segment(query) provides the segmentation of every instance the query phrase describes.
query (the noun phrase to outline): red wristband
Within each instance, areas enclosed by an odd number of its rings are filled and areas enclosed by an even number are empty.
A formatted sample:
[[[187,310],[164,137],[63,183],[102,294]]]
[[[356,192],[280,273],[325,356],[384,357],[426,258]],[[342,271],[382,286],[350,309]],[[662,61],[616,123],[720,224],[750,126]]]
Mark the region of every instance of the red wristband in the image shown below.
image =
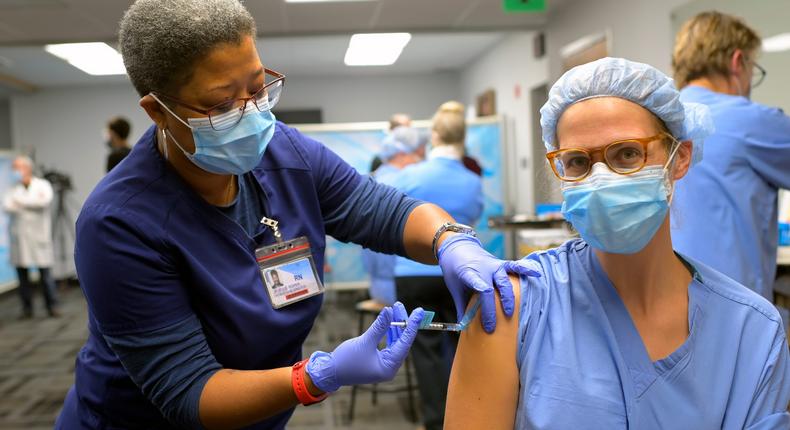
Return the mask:
[[[304,406],[308,406],[322,401],[328,397],[327,393],[317,396],[313,396],[308,390],[305,379],[305,371],[304,369],[309,359],[305,359],[293,365],[292,370],[292,386],[295,394],[299,402]]]

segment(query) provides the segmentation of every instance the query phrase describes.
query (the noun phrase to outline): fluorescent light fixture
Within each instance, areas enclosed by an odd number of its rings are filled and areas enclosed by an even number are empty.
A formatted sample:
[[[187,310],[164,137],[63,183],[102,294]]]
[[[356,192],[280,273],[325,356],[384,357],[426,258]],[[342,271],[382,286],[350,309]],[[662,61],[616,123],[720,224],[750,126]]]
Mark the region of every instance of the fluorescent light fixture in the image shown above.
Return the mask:
[[[68,63],[90,75],[122,75],[126,74],[125,68],[120,53],[105,43],[99,42],[93,42],[91,43],[75,43],[46,45],[45,50],[51,54],[56,56],[68,62]]]
[[[765,52],[780,52],[790,50],[790,33],[783,33],[767,38],[763,39],[762,46],[762,50]]]
[[[371,33],[369,34],[354,34],[351,38],[344,60],[346,65],[351,66],[384,66],[394,64],[411,38],[411,34],[407,33]]]

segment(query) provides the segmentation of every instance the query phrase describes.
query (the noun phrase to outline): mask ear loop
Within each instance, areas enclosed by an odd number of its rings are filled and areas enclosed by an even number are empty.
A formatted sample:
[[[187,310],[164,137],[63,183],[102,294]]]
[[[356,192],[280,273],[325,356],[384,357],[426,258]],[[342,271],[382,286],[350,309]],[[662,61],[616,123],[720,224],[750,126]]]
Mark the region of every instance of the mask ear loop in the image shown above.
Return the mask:
[[[193,160],[194,154],[190,153],[183,148],[180,144],[175,138],[171,131],[169,134],[170,138],[175,144],[189,160]],[[165,144],[166,146],[167,138],[167,134],[168,130],[167,129],[163,129],[163,136],[165,139]]]
[[[162,138],[160,142],[159,141],[159,145],[162,150],[165,160],[169,160],[168,149],[166,132],[164,128],[161,129],[161,134]]]
[[[193,127],[186,122],[177,115],[164,103],[154,94],[153,93],[149,93],[150,96],[155,100],[168,112],[188,128],[193,131]]]
[[[682,143],[673,137],[675,136],[669,136],[672,140],[674,144],[671,152],[667,161],[664,166],[665,174],[666,187],[669,194],[668,199],[668,205],[671,206],[672,200],[674,196],[674,185],[670,178],[670,174],[674,167],[675,156],[678,150]]]

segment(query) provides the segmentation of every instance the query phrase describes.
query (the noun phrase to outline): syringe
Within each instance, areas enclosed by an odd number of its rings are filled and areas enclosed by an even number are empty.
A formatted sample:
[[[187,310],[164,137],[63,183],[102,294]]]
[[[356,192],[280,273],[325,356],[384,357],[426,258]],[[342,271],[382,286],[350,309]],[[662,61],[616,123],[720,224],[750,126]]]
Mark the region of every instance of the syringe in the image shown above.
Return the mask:
[[[446,331],[458,332],[463,331],[464,327],[460,324],[456,323],[431,322],[418,328],[421,330]],[[391,322],[391,327],[405,328],[408,324],[405,322]]]
[[[434,312],[426,311],[419,329],[422,330],[445,331],[458,332],[465,330],[472,320],[479,309],[481,302],[477,299],[474,303],[466,312],[459,323],[432,322]],[[407,327],[407,323],[403,321],[390,322],[391,327],[403,328]]]

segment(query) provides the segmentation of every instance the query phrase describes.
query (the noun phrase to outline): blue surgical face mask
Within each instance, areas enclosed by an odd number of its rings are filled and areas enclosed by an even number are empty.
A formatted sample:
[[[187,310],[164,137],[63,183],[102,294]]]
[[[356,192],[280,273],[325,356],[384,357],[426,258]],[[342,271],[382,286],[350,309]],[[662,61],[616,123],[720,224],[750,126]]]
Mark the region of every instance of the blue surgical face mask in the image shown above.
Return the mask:
[[[195,146],[195,153],[189,153],[179,144],[168,130],[164,131],[173,141],[191,162],[202,169],[212,173],[241,175],[250,171],[260,163],[266,148],[271,140],[275,131],[276,119],[268,107],[260,111],[252,102],[248,102],[241,120],[232,128],[220,131],[214,130],[208,118],[189,118],[187,124],[171,111],[167,106],[152,95],[165,109],[191,129]],[[212,118],[215,125],[227,122],[235,122],[240,113],[235,110]]]
[[[668,178],[669,161],[666,166],[648,166],[633,175],[621,175],[613,172],[603,163],[596,163],[589,177],[578,183],[563,185],[564,202],[562,208],[563,215],[574,227],[585,241],[593,247],[609,253],[622,254],[632,254],[640,251],[649,243],[664,221],[669,207],[668,197],[671,192],[671,184]]]
[[[22,174],[18,171],[13,169],[11,178],[12,184],[14,184],[22,182],[22,178],[23,178]]]

